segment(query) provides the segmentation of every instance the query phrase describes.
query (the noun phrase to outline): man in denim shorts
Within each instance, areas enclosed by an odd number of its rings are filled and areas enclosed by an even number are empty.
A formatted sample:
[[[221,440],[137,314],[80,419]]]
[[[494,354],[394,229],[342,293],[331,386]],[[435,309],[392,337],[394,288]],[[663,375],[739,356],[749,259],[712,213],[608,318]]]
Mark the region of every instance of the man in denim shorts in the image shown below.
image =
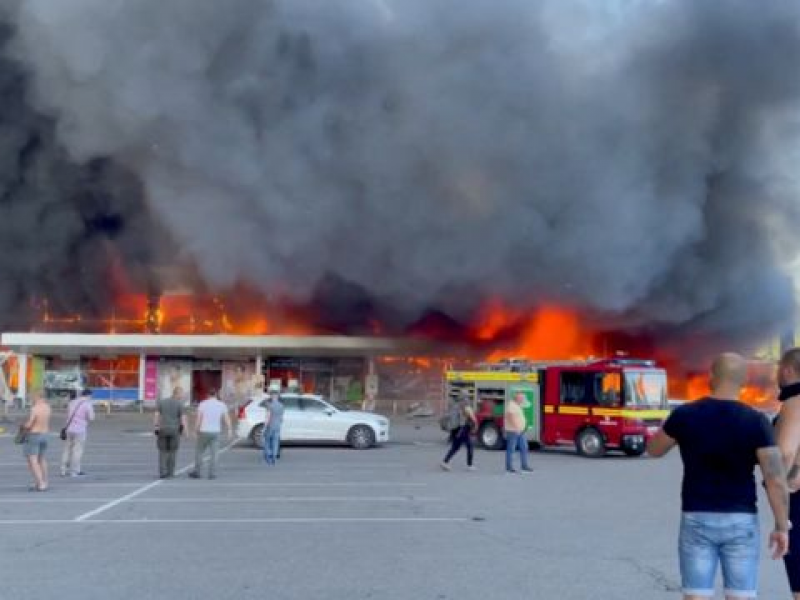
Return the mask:
[[[760,540],[754,467],[758,464],[763,474],[769,501],[776,523],[769,542],[774,560],[783,557],[788,552],[788,490],[782,458],[776,445],[770,424],[762,414],[737,401],[747,376],[747,363],[741,356],[730,353],[721,355],[714,361],[711,371],[711,396],[682,406],[674,411],[648,445],[648,452],[655,457],[664,456],[675,444],[679,446],[684,468],[682,491],[682,517],[679,544],[680,566],[684,600],[696,600],[714,597],[716,570],[721,565],[726,599],[731,600],[757,598]]]
[[[23,448],[23,452],[34,480],[34,484],[28,489],[31,491],[45,492],[48,488],[48,468],[45,455],[48,443],[51,409],[47,403],[42,392],[37,391],[34,395],[30,415],[24,425],[27,435]]]

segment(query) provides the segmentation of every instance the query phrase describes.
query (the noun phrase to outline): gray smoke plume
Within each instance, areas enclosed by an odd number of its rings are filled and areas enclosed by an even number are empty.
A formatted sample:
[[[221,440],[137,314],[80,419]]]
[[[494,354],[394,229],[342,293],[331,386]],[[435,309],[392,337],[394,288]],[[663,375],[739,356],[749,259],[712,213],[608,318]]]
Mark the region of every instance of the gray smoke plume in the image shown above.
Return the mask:
[[[56,141],[53,120],[31,109],[27,92],[27,78],[18,64],[0,55],[0,325],[7,327],[26,327],[50,314],[63,315],[79,311],[85,315],[107,314],[113,291],[108,279],[117,263],[125,263],[126,277],[141,290],[151,286],[150,265],[157,254],[147,239],[147,232],[159,229],[141,210],[141,185],[131,173],[103,158],[89,160],[82,164],[74,163]],[[10,34],[9,26],[0,22],[0,48],[6,48]]]
[[[53,121],[57,138],[77,166],[103,156],[141,179],[147,210],[216,290],[244,281],[310,302],[333,280],[375,306],[390,307],[403,323],[431,309],[465,319],[490,295],[515,306],[564,303],[624,327],[760,335],[790,321],[795,307],[786,268],[797,252],[800,81],[794,70],[800,55],[800,4],[794,0],[641,1],[547,0],[206,0],[6,0],[7,14],[16,31],[11,56],[28,70],[33,92],[24,99]],[[83,229],[65,229],[63,241],[31,252],[44,273],[60,267],[47,261]],[[114,207],[128,231],[144,209],[116,194]],[[61,203],[65,194],[56,180],[28,204]],[[2,169],[3,185],[19,175],[18,164]],[[140,231],[142,245],[160,243]],[[0,204],[4,225],[11,205]]]

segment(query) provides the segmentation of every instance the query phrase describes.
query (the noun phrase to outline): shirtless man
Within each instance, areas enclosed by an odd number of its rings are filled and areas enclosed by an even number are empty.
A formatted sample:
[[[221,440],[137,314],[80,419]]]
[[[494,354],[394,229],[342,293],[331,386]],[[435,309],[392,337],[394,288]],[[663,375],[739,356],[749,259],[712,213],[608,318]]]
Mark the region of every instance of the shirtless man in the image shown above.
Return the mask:
[[[51,409],[41,392],[36,392],[33,396],[33,402],[29,418],[24,426],[28,432],[27,439],[23,446],[23,452],[35,481],[34,485],[30,487],[30,491],[37,491],[42,492],[48,489],[48,469],[45,454],[48,443]]]

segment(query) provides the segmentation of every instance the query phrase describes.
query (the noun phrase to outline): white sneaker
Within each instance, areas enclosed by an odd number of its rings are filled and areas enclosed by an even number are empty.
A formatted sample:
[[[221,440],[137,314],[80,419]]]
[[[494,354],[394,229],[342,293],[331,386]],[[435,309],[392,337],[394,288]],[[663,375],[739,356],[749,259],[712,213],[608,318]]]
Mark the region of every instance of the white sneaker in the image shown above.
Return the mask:
[[[468,471],[475,471],[478,469],[473,465],[469,466],[467,468]]]
[[[444,462],[443,461],[440,465],[441,469],[445,471],[450,471],[451,469],[450,465]]]

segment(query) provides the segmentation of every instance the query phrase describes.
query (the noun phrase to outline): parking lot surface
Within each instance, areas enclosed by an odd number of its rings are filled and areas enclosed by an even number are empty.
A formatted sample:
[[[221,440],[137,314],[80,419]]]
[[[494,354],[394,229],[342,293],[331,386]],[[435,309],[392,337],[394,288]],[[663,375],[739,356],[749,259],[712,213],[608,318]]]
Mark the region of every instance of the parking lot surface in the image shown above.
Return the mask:
[[[277,467],[266,467],[259,453],[244,443],[225,446],[216,481],[187,479],[194,445],[184,439],[180,461],[182,476],[169,481],[155,480],[157,455],[147,415],[114,414],[101,417],[91,431],[84,459],[85,478],[60,478],[57,465],[62,443],[53,435],[50,451],[51,489],[44,493],[27,492],[29,480],[21,454],[7,433],[0,438],[0,598],[81,600],[186,598],[191,599],[480,599],[509,596],[566,600],[658,600],[679,597],[676,552],[680,464],[677,454],[661,461],[615,457],[589,461],[564,450],[532,453],[533,474],[505,474],[502,453],[477,451],[477,472],[465,471],[463,453],[453,460],[453,471],[445,474],[437,467],[446,446],[432,424],[416,426],[404,421],[394,423],[393,444],[360,452],[345,448],[287,447]],[[762,597],[787,597],[782,565],[763,557]],[[765,509],[764,528],[770,527]]]

